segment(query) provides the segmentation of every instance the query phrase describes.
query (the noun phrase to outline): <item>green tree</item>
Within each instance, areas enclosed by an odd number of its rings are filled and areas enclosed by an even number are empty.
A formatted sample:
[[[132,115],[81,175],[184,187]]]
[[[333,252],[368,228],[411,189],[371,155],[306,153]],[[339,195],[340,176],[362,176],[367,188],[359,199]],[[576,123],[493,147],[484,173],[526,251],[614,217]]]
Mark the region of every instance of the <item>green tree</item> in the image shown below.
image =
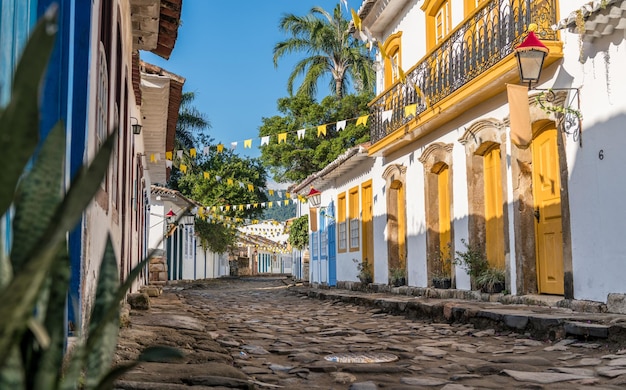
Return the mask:
[[[337,98],[342,98],[350,86],[350,80],[354,81],[354,87],[357,92],[372,92],[375,78],[373,67],[373,61],[369,56],[369,52],[364,43],[352,37],[349,33],[349,21],[343,17],[339,3],[333,11],[332,15],[320,7],[313,7],[306,16],[298,16],[291,14],[284,15],[279,22],[279,29],[283,32],[292,36],[287,39],[276,44],[273,51],[274,66],[278,67],[278,60],[285,55],[297,52],[302,52],[310,55],[297,63],[288,79],[287,88],[289,94],[293,96],[294,82],[299,76],[304,78],[297,92],[313,98],[316,94],[318,81],[324,76],[330,76],[330,89]]]
[[[177,182],[178,190],[184,195],[198,202],[209,209],[206,221],[196,217],[196,227],[202,246],[218,253],[223,252],[236,241],[236,226],[247,219],[259,218],[263,212],[263,208],[243,207],[243,210],[235,206],[267,202],[267,196],[261,189],[265,187],[267,174],[259,159],[241,157],[228,149],[218,154],[216,147],[212,146],[208,155],[199,155],[196,159],[185,158],[188,165],[187,173],[180,175]],[[249,183],[253,188],[253,192],[248,189]],[[204,178],[205,173],[210,174],[208,179]],[[214,205],[216,208],[215,212],[211,211]],[[228,180],[233,180],[231,185]]]
[[[266,208],[263,213],[262,217],[264,220],[268,220],[285,221],[296,216],[296,204],[290,201],[285,206],[284,197],[280,195],[282,194],[274,193],[274,195],[268,194],[268,202],[273,202],[273,208]]]
[[[184,158],[178,161],[186,164],[190,162],[189,150],[196,147],[198,140],[207,144],[211,142],[210,137],[205,132],[212,127],[205,114],[200,111],[192,104],[196,97],[195,92],[183,92],[176,125],[175,140],[175,150],[183,150],[185,154]],[[174,165],[171,170],[167,185],[170,188],[178,190],[178,184],[181,174],[178,165]]]
[[[292,224],[289,228],[289,236],[288,241],[291,246],[296,249],[301,250],[305,248],[308,243],[309,238],[308,235],[308,215],[304,215],[300,217],[295,219]]]
[[[188,149],[192,148],[197,144],[197,140],[195,134],[199,133],[201,134],[212,127],[205,114],[200,111],[192,104],[196,97],[195,92],[188,91],[183,93],[181,100],[176,128],[175,142],[178,149]]]
[[[368,113],[367,103],[372,99],[372,94],[361,94],[357,95],[347,95],[341,99],[326,97],[319,104],[309,97],[301,95],[278,99],[278,109],[281,115],[261,119],[263,123],[260,128],[260,136],[274,136],[272,142],[261,147],[261,159],[277,182],[296,182],[302,180],[312,173],[322,169],[347,149],[365,142],[369,141],[369,127],[361,125],[356,126],[355,120],[349,120],[345,129],[338,132],[335,123],[342,120],[353,119]],[[329,124],[326,136],[318,137],[316,127],[321,124]],[[288,132],[287,140],[283,143],[275,142],[276,134]],[[307,129],[303,138],[299,140],[296,133],[300,129]]]

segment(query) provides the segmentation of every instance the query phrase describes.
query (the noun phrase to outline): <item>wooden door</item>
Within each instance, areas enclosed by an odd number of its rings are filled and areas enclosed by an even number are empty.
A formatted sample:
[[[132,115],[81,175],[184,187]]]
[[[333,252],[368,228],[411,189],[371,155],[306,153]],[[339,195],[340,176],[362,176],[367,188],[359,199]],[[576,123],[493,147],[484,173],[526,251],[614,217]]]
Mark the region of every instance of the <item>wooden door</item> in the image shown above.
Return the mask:
[[[540,293],[555,294],[560,295],[564,294],[563,247],[561,215],[560,178],[557,142],[557,130],[552,127],[539,134],[532,142],[533,166],[533,187],[535,222],[536,246],[538,286]]]
[[[361,192],[362,200],[361,204],[362,206],[362,259],[368,261],[372,271],[374,268],[374,247],[373,224],[372,215],[373,217],[373,203],[372,180],[369,180],[362,184]]]
[[[505,265],[504,258],[504,234],[503,211],[502,193],[501,162],[500,149],[499,145],[496,145],[484,154],[484,184],[486,247],[486,253],[489,264],[504,270]]]

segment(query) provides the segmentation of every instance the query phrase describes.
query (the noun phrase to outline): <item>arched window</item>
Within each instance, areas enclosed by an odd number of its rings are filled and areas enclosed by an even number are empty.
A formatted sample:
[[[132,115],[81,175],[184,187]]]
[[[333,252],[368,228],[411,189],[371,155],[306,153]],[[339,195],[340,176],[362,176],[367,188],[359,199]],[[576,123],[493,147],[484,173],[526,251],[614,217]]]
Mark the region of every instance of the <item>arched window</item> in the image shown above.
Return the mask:
[[[399,78],[399,72],[398,67],[401,67],[401,40],[402,32],[398,32],[389,36],[383,46],[386,54],[384,58],[384,71],[385,89],[388,88],[396,82]]]

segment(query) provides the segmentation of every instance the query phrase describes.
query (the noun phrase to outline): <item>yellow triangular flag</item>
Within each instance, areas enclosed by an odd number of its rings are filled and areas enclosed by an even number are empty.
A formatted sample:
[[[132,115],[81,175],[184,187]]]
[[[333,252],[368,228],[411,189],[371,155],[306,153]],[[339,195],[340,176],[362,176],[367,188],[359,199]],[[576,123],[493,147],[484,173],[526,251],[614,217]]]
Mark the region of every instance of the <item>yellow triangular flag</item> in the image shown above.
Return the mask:
[[[239,210],[244,210],[244,205],[239,205]]]
[[[286,198],[291,198],[291,194],[288,192],[286,192],[285,195]]]
[[[195,148],[192,148],[188,151],[190,152],[190,156],[192,157],[196,157],[196,155],[197,153]]]
[[[217,206],[213,206],[212,209],[213,212],[216,212]]]
[[[252,139],[246,139],[248,140],[244,140],[244,149],[247,148],[251,148],[252,144]]]
[[[325,137],[326,133],[327,125],[325,124],[317,127],[317,136],[320,137],[320,134],[323,134]]]
[[[217,147],[217,151],[218,153],[222,153],[224,149],[224,145],[222,144],[218,144]]]
[[[284,200],[284,204],[285,206],[289,205],[289,200]]]
[[[168,160],[172,161],[173,159],[173,152],[169,151],[168,150],[165,154],[166,158],[166,160]]]
[[[150,162],[156,162],[156,158],[155,154],[150,154]]]
[[[209,179],[210,177],[210,176],[209,172],[203,172],[203,175],[204,179]]]
[[[258,203],[254,203],[253,206],[254,208],[258,208]]]
[[[179,167],[182,172],[185,173],[187,172],[187,165],[182,164],[181,163]]]
[[[233,179],[229,179],[231,178],[227,179],[227,183],[228,185],[232,185],[234,184]]]
[[[356,12],[355,13],[354,9],[351,9],[351,12],[353,20],[355,27],[358,31],[361,31],[362,29],[362,22],[360,18]]]
[[[286,132],[282,133],[279,133],[278,136],[278,143],[285,142],[286,142],[287,134]]]
[[[272,208],[273,204],[274,203],[270,201],[269,203],[268,201],[268,208]]]
[[[404,113],[405,118],[411,116],[411,115],[416,116],[416,112],[417,104],[413,104],[405,106]]]
[[[269,191],[269,195],[272,196],[274,195],[274,190],[270,189]]]
[[[404,85],[406,82],[406,75],[405,73],[399,65],[398,66],[398,70],[400,78],[400,80]]]
[[[230,205],[226,205],[225,209],[226,207],[226,211],[230,211],[230,207],[232,207]]]
[[[367,122],[369,115],[365,115],[358,118],[356,123],[357,127],[360,123],[361,124],[365,126],[367,123]]]
[[[254,190],[254,186],[252,184],[248,184],[248,190],[251,192],[255,191]]]

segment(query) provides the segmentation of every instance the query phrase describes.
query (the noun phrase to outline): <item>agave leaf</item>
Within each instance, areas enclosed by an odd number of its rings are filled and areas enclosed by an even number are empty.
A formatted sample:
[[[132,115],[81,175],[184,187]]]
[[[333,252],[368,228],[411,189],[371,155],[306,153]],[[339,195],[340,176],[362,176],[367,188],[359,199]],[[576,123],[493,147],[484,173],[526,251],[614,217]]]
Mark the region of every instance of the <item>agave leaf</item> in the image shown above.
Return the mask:
[[[99,187],[108,167],[111,153],[116,136],[112,135],[105,142],[89,167],[79,172],[63,201],[57,208],[45,233],[28,257],[22,269],[0,293],[0,321],[0,367],[4,364],[11,348],[20,338],[32,313],[35,304],[47,275],[54,262],[57,251],[57,246],[65,237],[67,232],[73,228],[83,211],[90,202]]]
[[[130,289],[134,281],[140,274],[144,268],[149,262],[157,250],[157,248],[149,253],[147,257],[146,257],[135,266],[127,276],[123,284],[117,289],[115,299],[116,302],[122,302],[126,294]],[[92,349],[91,344],[98,338],[100,333],[103,332],[103,327],[97,327],[90,332],[90,336],[86,343],[86,349],[88,350]],[[102,318],[102,321],[106,322],[117,315],[119,318],[119,308],[111,307],[109,309]],[[178,224],[189,209],[188,207],[177,219],[175,223]],[[162,237],[161,241],[166,237]],[[155,246],[159,246],[160,242]]]
[[[25,388],[25,371],[22,364],[20,349],[18,345],[14,345],[5,364],[0,366],[0,389],[21,389]]]
[[[26,257],[41,238],[50,222],[56,208],[62,201],[62,184],[64,171],[65,149],[65,130],[63,125],[60,121],[48,135],[36,159],[32,168],[24,178],[19,183],[14,201],[15,209],[15,215],[13,221],[14,238],[10,258],[15,272],[19,272],[22,265],[27,259]]]
[[[16,185],[26,165],[34,152],[39,140],[39,107],[38,96],[41,82],[54,44],[57,27],[56,21],[57,17],[57,6],[51,6],[36,26],[31,37],[25,47],[14,76],[11,99],[7,106],[0,114],[0,149],[3,154],[3,159],[6,163],[0,176],[0,215],[4,215],[12,201]]]
[[[109,368],[115,351],[119,329],[119,321],[120,301],[115,299],[119,284],[117,263],[112,242],[109,235],[100,268],[94,304],[90,319],[88,339],[94,338],[86,352],[87,356],[86,388],[91,389],[96,387]],[[109,310],[115,310],[116,315],[109,318],[104,318]],[[97,328],[102,328],[99,333],[91,334]]]
[[[49,293],[49,299],[45,316],[44,324],[50,338],[50,343],[49,347],[42,351],[36,364],[37,368],[34,373],[34,384],[33,388],[54,390],[58,385],[60,374],[60,368],[63,363],[65,336],[64,322],[65,316],[65,306],[70,276],[70,262],[65,243],[62,243],[59,247],[57,258],[54,266],[51,270],[50,278],[54,281],[51,285]]]

